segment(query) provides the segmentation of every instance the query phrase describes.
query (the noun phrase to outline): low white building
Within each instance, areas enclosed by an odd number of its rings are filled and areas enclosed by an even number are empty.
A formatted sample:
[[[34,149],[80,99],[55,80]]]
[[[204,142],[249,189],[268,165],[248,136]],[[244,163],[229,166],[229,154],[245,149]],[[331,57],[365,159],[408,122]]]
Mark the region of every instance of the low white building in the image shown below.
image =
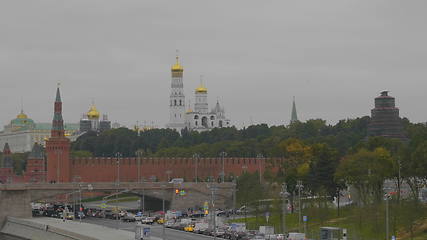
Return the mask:
[[[190,109],[186,112],[185,121],[185,128],[190,130],[202,132],[208,130],[215,128],[230,127],[230,120],[225,117],[225,110],[220,105],[218,100],[215,106],[210,112],[208,109],[208,104],[207,89],[202,85],[195,89],[195,98],[194,111]]]

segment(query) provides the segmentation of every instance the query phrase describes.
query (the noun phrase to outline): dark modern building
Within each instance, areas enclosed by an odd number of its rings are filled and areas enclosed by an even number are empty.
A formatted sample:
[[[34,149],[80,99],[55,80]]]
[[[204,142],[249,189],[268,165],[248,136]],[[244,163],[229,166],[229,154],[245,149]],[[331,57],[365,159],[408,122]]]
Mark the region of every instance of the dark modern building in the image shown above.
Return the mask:
[[[388,91],[383,91],[380,96],[375,98],[375,108],[371,110],[371,121],[368,127],[368,136],[379,136],[399,139],[406,140],[407,138],[404,132],[402,121],[399,115],[399,109],[395,105],[395,98],[388,95]]]

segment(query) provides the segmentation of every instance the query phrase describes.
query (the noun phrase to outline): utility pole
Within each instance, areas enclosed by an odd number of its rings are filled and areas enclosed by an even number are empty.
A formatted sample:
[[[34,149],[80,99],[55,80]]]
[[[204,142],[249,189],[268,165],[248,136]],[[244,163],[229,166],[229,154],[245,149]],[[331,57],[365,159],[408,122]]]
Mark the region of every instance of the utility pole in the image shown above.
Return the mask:
[[[194,152],[193,157],[195,160],[195,182],[198,183],[198,164],[200,155],[198,153],[195,153]]]
[[[225,181],[225,163],[224,159],[227,155],[228,154],[224,151],[223,150],[220,154],[220,155],[222,159],[222,167],[221,178],[223,184]]]
[[[298,179],[296,187],[298,188],[298,204],[299,212],[298,210],[299,214],[299,220],[298,224],[299,228],[298,228],[301,233],[302,218],[302,214],[301,197],[301,191],[303,187],[302,181]]]
[[[282,199],[282,226],[283,234],[286,234],[287,230],[286,228],[286,224],[287,206],[287,199],[289,195],[289,193],[287,191],[287,187],[286,183],[283,183],[282,186],[282,193],[281,191]]]

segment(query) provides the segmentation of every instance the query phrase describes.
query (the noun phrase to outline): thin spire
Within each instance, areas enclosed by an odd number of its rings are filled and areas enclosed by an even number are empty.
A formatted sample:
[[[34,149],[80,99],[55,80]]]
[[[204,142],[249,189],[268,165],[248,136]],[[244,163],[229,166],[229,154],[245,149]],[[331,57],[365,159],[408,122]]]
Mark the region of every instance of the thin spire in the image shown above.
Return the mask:
[[[295,100],[295,96],[293,96],[293,104],[292,109],[291,120],[290,122],[291,124],[297,122],[298,120],[296,107]]]
[[[56,100],[54,101],[58,102],[61,102],[60,89],[60,82],[58,82],[57,85]]]
[[[179,64],[179,51],[180,50],[176,49],[176,63]]]

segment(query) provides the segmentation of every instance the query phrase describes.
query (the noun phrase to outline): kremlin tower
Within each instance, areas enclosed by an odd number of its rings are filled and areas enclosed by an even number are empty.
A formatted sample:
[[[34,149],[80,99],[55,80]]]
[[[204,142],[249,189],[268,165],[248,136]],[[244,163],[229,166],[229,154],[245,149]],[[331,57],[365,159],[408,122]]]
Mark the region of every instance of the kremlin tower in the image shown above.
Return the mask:
[[[64,136],[64,128],[62,114],[62,103],[61,99],[59,85],[56,94],[56,99],[54,105],[54,115],[52,125],[51,133],[51,137],[46,142],[47,164],[47,182],[68,182],[71,180],[70,161],[69,155],[70,151],[70,140]]]
[[[406,141],[407,139],[405,135],[401,118],[399,116],[399,109],[395,105],[395,98],[388,95],[388,91],[382,91],[380,96],[375,98],[375,108],[371,110],[371,121],[368,126],[368,136],[379,136],[384,137],[395,138],[400,139]]]
[[[183,72],[184,70],[182,66],[180,65],[178,56],[176,56],[176,63],[172,66],[171,70],[172,76],[171,88],[170,101],[170,119],[168,125],[167,123],[167,128],[176,129],[179,133],[185,126],[185,98],[183,84]]]

